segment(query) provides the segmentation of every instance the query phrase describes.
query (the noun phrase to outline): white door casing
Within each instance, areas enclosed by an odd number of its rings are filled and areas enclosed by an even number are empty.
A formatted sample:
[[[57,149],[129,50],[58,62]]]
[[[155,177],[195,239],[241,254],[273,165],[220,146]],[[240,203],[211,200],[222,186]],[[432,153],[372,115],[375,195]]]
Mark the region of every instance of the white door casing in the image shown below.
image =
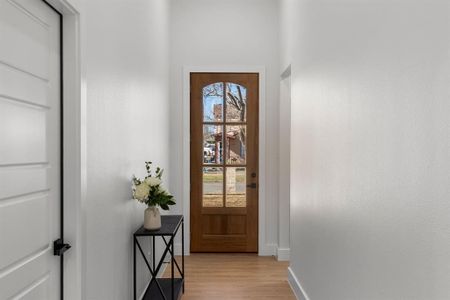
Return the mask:
[[[42,1],[32,0],[0,0],[0,299],[19,299],[54,300],[59,299],[59,257],[53,256],[52,242],[60,236],[60,199],[61,195],[60,176],[60,116],[60,16]]]
[[[214,66],[183,66],[183,73],[183,142],[182,173],[184,180],[182,180],[183,202],[183,213],[185,220],[185,227],[186,237],[190,237],[190,145],[190,73],[197,72],[242,73],[259,73],[259,79],[259,155],[259,168],[258,203],[258,255],[263,256],[276,255],[276,245],[267,243],[266,238],[266,228],[267,224],[266,215],[266,150],[264,146],[266,143],[266,82],[266,71],[264,66],[240,66],[236,65],[228,66]],[[190,255],[190,239],[185,237],[185,254]],[[180,245],[175,249],[181,249]]]

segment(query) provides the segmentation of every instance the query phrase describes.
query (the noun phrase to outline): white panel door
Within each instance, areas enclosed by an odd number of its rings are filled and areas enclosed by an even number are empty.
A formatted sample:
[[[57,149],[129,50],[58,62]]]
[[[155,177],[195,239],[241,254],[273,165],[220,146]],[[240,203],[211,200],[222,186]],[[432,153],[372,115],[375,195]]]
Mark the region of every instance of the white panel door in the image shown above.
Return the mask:
[[[60,174],[60,16],[40,0],[0,0],[0,299],[14,299],[55,300],[59,299],[60,286],[59,257],[53,256],[53,241],[60,236],[60,218],[59,214],[61,193]]]

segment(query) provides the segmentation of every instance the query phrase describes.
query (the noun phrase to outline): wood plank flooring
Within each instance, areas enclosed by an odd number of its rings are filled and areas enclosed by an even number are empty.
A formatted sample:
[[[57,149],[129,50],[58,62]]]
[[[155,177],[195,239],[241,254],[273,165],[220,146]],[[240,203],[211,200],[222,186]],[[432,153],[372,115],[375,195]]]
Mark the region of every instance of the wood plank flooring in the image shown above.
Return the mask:
[[[239,300],[250,299],[255,300],[282,299],[295,299],[287,280],[287,268],[289,264],[286,262],[279,262],[273,257],[260,257],[255,254],[193,254],[186,256],[185,265],[186,280],[185,293],[181,300],[204,300],[209,299],[228,300]],[[164,277],[170,276],[170,264],[166,270]]]

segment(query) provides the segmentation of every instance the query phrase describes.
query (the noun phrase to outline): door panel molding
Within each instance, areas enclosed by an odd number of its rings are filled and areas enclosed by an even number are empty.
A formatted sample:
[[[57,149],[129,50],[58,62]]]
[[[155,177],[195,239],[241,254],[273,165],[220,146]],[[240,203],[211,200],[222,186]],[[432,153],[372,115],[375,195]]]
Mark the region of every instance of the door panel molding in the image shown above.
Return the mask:
[[[24,171],[30,173],[36,170],[36,164],[44,162],[49,167],[39,174],[41,178],[25,192],[13,187],[24,181],[12,182],[7,197],[0,200],[0,218],[6,224],[0,230],[0,235],[4,244],[1,248],[0,272],[13,279],[14,275],[18,279],[12,282],[0,275],[0,284],[10,286],[7,295],[4,288],[0,288],[0,298],[18,297],[22,295],[32,298],[47,299],[61,299],[62,287],[60,283],[62,265],[52,255],[51,245],[55,236],[60,236],[62,209],[62,149],[62,46],[62,18],[60,13],[49,7],[45,1],[21,1],[5,0],[0,2],[0,14],[4,20],[1,26],[4,33],[4,43],[0,52],[1,59],[8,64],[2,64],[2,77],[0,106],[2,125],[0,136],[4,137],[0,163],[2,176],[16,176]],[[36,89],[39,98],[34,99],[34,91],[28,94],[21,92],[24,87]],[[46,264],[35,264],[35,260],[40,260],[42,250],[46,260]],[[27,277],[17,277],[23,269],[28,269]],[[27,288],[31,281],[37,280],[42,283]],[[47,83],[45,91],[41,90],[43,81]],[[16,49],[28,49],[27,54]],[[23,222],[21,217],[25,216],[29,222]],[[42,273],[49,274],[43,281]],[[40,20],[44,20],[46,24],[41,24]],[[15,169],[12,165],[21,166]]]
[[[266,179],[266,153],[264,145],[266,144],[266,131],[265,127],[266,121],[266,71],[264,66],[257,65],[219,66],[184,66],[182,71],[183,75],[183,103],[182,107],[183,139],[182,171],[179,178],[182,186],[182,192],[183,214],[186,220],[185,251],[186,256],[190,254],[190,73],[195,72],[245,73],[259,73],[259,154],[259,182],[258,189],[259,201],[258,210],[259,214],[258,223],[259,227],[258,236],[258,255],[265,256],[275,255],[276,247],[272,244],[266,243],[266,191],[265,187]]]

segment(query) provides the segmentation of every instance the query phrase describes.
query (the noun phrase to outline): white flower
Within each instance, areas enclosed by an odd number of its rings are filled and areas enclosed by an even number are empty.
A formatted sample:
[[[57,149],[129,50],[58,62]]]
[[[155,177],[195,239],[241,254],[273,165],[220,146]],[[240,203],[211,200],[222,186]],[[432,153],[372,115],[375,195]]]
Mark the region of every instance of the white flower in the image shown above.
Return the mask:
[[[161,185],[161,180],[159,178],[153,177],[150,177],[146,178],[144,182],[150,187],[159,185],[160,183]]]
[[[142,201],[149,196],[150,188],[147,184],[142,184],[142,183],[138,185],[137,185],[135,189],[134,196],[137,200]]]

